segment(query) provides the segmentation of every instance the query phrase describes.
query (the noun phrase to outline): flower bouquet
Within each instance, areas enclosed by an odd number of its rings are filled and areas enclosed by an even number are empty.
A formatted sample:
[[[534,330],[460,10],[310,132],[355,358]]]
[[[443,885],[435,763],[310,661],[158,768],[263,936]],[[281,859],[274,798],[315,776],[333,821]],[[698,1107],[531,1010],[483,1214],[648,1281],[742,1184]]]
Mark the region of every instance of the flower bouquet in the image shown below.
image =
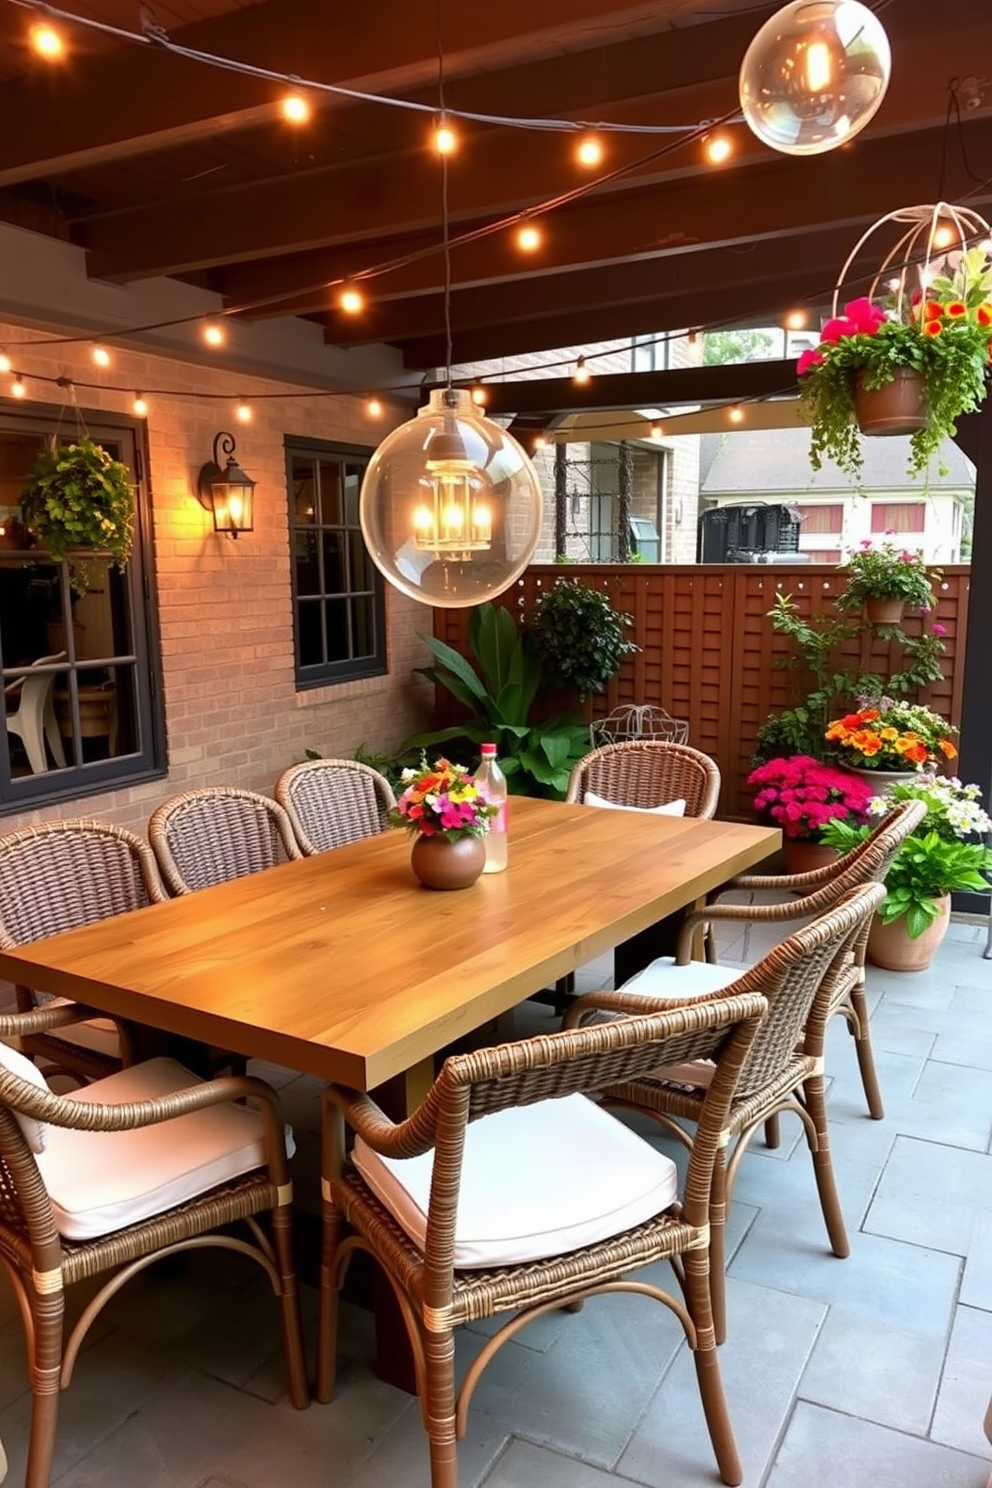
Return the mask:
[[[757,788],[754,805],[759,816],[780,827],[785,838],[819,841],[821,830],[829,821],[840,820],[857,827],[867,823],[869,806],[873,792],[868,784],[844,770],[807,756],[800,755],[773,759],[754,770],[748,777],[748,784]]]
[[[489,820],[497,814],[498,807],[490,805],[465,768],[440,757],[431,767],[423,757],[419,769],[408,768],[402,772],[401,779],[404,788],[388,815],[390,824],[425,837],[440,837],[450,843],[464,837],[482,837],[489,831]]]
[[[845,764],[857,769],[909,772],[956,758],[958,752],[953,740],[956,729],[926,707],[882,697],[875,703],[831,722],[824,735]]]
[[[921,553],[904,550],[887,541],[875,545],[867,538],[851,554],[843,568],[847,577],[845,589],[836,599],[837,608],[849,611],[860,611],[866,601],[875,599],[900,601],[907,606],[928,612],[934,608],[935,601],[926,564]],[[940,570],[935,570],[935,577],[941,577]]]

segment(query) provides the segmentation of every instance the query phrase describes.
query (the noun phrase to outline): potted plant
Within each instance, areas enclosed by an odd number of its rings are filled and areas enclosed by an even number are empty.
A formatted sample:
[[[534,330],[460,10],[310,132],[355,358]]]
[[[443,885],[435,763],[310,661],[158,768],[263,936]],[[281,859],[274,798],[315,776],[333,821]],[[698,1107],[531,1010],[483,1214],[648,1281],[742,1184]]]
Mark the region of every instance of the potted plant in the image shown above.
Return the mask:
[[[130,558],[134,528],[134,489],[128,467],[86,436],[75,443],[44,450],[36,460],[21,499],[24,524],[55,561],[62,561],[81,548],[108,553],[122,572]],[[83,568],[78,559],[73,566]]]
[[[847,577],[845,588],[835,601],[838,609],[847,612],[864,612],[871,623],[898,624],[906,607],[929,613],[935,605],[931,579],[943,577],[940,570],[935,570],[931,578],[921,552],[905,550],[888,541],[877,544],[866,538],[851,554],[844,566]]]
[[[992,868],[992,852],[987,843],[992,821],[979,804],[980,790],[976,785],[963,785],[959,779],[923,774],[918,779],[893,786],[871,808],[874,819],[903,800],[920,799],[927,805],[927,815],[902,845],[885,878],[887,896],[880,907],[869,936],[868,955],[875,965],[894,970],[920,970],[928,966],[946,931],[950,913],[950,893],[961,890],[988,890],[985,874]],[[842,853],[848,850],[869,831],[837,820],[825,827],[823,836]]]
[[[807,872],[835,856],[835,850],[822,842],[821,831],[829,822],[839,820],[856,827],[868,823],[868,809],[874,789],[860,778],[847,771],[804,754],[772,759],[755,769],[748,778],[748,783],[756,790],[754,806],[759,818],[782,829],[787,873]]]
[[[925,706],[882,697],[852,713],[830,722],[825,737],[843,763],[853,770],[868,773],[868,778],[888,784],[886,777],[911,775],[957,758],[957,748],[952,739],[957,730]]]
[[[639,649],[624,633],[631,622],[629,615],[615,609],[606,593],[588,587],[577,580],[561,580],[542,592],[536,602],[532,631],[538,652],[550,679],[556,686],[574,686],[581,702],[590,694],[602,691],[619,670],[624,656]]]
[[[480,876],[485,863],[485,845],[483,839],[499,807],[490,804],[465,768],[439,757],[431,767],[423,756],[419,769],[405,769],[401,777],[404,788],[387,817],[391,825],[401,827],[415,836],[410,866],[424,887],[440,890],[450,890],[468,887]]]
[[[918,379],[920,400],[907,418],[905,409],[892,416],[876,414],[883,426],[863,432],[901,433],[915,423],[911,437],[910,471],[915,475],[923,471],[944,440],[954,435],[959,415],[979,408],[985,396],[992,335],[992,257],[985,247],[973,247],[957,255],[957,262],[932,278],[925,293],[905,294],[901,290],[881,305],[864,296],[851,301],[823,327],[818,348],[805,351],[799,359],[800,404],[812,428],[810,460],[817,471],[826,457],[832,459],[854,482],[860,481],[863,463],[858,398],[891,387],[908,402],[913,394],[904,386]],[[867,423],[871,416],[862,410],[861,419]]]

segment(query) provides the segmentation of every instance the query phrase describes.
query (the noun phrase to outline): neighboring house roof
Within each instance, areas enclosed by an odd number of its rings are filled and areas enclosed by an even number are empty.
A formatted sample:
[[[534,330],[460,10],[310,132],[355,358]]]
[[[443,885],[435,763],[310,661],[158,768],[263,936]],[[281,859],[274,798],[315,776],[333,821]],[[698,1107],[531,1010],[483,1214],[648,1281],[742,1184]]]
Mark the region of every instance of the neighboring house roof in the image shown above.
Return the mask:
[[[711,499],[726,495],[751,496],[788,493],[798,500],[806,493],[813,496],[856,493],[851,481],[830,461],[817,473],[809,463],[809,431],[801,428],[765,430],[746,430],[701,436],[701,496]],[[864,488],[873,491],[923,492],[923,482],[908,477],[909,438],[899,436],[887,438],[869,438],[864,441]],[[930,494],[974,489],[975,466],[951,440],[941,446],[941,463],[947,470],[942,475],[934,461],[930,474]]]

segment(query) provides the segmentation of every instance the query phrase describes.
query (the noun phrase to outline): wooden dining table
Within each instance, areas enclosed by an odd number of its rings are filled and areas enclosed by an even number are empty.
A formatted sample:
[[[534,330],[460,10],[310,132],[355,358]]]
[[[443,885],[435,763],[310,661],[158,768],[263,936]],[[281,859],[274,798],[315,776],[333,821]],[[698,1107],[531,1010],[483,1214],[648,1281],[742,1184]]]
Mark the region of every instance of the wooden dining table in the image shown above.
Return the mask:
[[[44,993],[61,995],[140,1024],[368,1091],[400,1076],[410,1081],[412,1098],[429,1074],[433,1055],[568,973],[684,907],[771,854],[781,844],[779,831],[751,825],[598,809],[527,798],[512,799],[509,867],[460,892],[434,892],[419,886],[409,866],[410,839],[393,831],[0,953],[0,975]]]

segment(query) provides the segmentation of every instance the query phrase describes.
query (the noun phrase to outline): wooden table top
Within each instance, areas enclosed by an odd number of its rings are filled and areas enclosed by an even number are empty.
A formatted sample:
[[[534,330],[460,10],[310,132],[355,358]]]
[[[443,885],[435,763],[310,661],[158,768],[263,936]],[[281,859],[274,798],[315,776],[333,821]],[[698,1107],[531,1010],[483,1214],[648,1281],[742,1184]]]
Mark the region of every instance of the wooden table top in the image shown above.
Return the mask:
[[[463,891],[434,893],[418,886],[409,867],[410,839],[398,830],[1,953],[0,976],[147,1024],[322,1077],[371,1090],[561,977],[772,854],[780,844],[779,831],[739,824],[647,815],[512,798],[509,868]]]

